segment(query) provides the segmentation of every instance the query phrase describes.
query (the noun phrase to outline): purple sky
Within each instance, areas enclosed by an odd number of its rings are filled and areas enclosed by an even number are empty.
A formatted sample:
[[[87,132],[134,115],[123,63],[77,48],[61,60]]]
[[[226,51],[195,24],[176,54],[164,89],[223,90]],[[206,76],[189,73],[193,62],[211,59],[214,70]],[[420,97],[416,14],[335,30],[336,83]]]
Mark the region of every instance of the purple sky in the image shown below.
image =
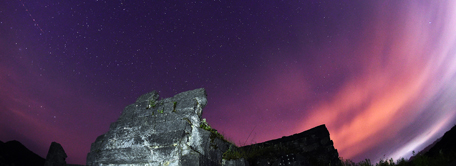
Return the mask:
[[[13,0],[0,2],[0,141],[18,140],[44,158],[52,141],[60,142],[68,155],[67,163],[83,164],[92,142],[100,135],[108,131],[109,125],[119,117],[124,107],[141,95],[156,89],[164,99],[180,92],[203,87],[207,90],[208,104],[203,113],[209,124],[238,145],[251,144],[301,132],[321,124],[326,124],[340,156],[354,160],[407,157],[431,143],[456,123],[456,1],[421,0],[417,1],[368,1],[364,0],[344,1],[291,0],[287,1],[192,1],[121,1],[88,0],[74,1]]]

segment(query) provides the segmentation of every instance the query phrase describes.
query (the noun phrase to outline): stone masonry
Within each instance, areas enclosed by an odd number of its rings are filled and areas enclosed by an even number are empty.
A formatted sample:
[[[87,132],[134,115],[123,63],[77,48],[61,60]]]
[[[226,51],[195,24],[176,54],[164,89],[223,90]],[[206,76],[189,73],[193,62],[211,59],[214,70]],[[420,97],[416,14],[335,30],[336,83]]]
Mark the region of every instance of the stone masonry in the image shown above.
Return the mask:
[[[333,143],[329,136],[329,132],[325,125],[321,125],[303,132],[273,140],[242,147],[239,148],[246,154],[245,156],[247,159],[250,166],[265,166],[269,165],[274,166],[311,166],[326,165],[337,166],[341,165],[337,150],[334,148]]]
[[[310,166],[327,165],[336,166],[341,165],[338,154],[329,136],[329,132],[324,124],[300,133],[277,139],[242,147],[237,147],[224,139],[216,130],[211,128],[201,117],[203,108],[207,103],[205,90],[201,88],[177,94],[173,97],[160,100],[158,93],[154,91],[141,96],[136,102],[126,107],[117,121],[111,124],[108,132],[98,137],[95,142],[91,144],[91,149],[87,156],[87,166],[94,166],[108,165],[113,166],[242,166],[281,166],[285,165],[292,166]]]
[[[163,165],[168,166],[214,166],[222,164],[222,154],[230,148],[230,146],[235,146],[226,141],[201,118],[202,110],[207,103],[206,94],[203,88],[181,93],[169,98],[158,100],[159,96],[157,92],[153,91],[138,98],[136,102],[126,107],[117,121],[112,123],[108,132],[98,137],[95,142],[91,144],[91,149],[87,156],[87,166],[93,166],[107,165],[114,166],[147,166]]]

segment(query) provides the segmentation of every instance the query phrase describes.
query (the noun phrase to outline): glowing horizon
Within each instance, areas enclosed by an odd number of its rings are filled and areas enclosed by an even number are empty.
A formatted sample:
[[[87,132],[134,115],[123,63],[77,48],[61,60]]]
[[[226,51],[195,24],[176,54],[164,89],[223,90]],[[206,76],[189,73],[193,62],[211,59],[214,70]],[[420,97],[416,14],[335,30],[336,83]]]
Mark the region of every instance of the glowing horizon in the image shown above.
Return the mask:
[[[376,41],[366,47],[363,52],[368,56],[373,56],[367,63],[366,72],[359,78],[348,81],[332,100],[321,103],[303,123],[301,130],[320,123],[326,123],[330,131],[333,140],[342,157],[347,158],[352,158],[357,156],[386,140],[391,140],[405,128],[417,121],[423,111],[436,111],[432,114],[437,114],[430,124],[433,125],[421,133],[411,136],[412,141],[408,142],[399,141],[393,143],[398,144],[406,143],[397,150],[390,150],[385,158],[404,158],[408,159],[414,151],[418,152],[443,134],[441,129],[450,126],[456,115],[454,101],[455,85],[450,84],[456,82],[456,51],[456,3],[448,0],[447,4],[438,3],[428,7],[413,3],[407,4],[408,8],[404,17],[405,27],[395,27],[400,31],[388,32],[384,21],[377,21],[372,27],[374,35],[372,41]],[[352,111],[359,111],[354,118],[341,124],[334,123],[338,117],[344,114],[353,114]],[[443,95],[450,94],[438,100],[447,107],[442,107],[436,110],[428,110],[432,103],[436,105],[435,98]],[[383,46],[389,42],[393,43],[385,62]],[[385,41],[394,34],[401,35],[393,41]],[[432,21],[427,20],[438,16],[439,19]],[[380,156],[372,160],[377,161],[385,156]]]

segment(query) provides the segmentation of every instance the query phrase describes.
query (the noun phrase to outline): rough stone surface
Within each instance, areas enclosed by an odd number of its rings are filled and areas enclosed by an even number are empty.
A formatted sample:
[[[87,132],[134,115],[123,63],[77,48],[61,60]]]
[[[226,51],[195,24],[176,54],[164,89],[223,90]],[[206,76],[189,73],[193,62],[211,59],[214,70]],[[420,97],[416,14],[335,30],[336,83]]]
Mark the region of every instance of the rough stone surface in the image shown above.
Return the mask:
[[[87,156],[87,165],[134,166],[152,166],[156,165],[175,166],[260,166],[268,165],[277,166],[281,165],[300,166],[330,165],[335,166],[341,165],[337,151],[334,147],[326,127],[322,125],[295,135],[239,148],[225,140],[201,118],[202,110],[207,103],[205,89],[197,89],[178,94],[173,97],[160,100],[157,92],[151,92],[141,96],[132,104],[126,107],[117,121],[111,124],[108,132],[99,136],[91,146],[91,150]],[[222,156],[227,157],[222,160]]]
[[[326,125],[321,125],[306,131],[286,137],[265,142],[242,147],[240,149],[249,154],[247,159],[250,165],[251,166],[263,166],[268,165],[277,166],[275,165],[296,166],[307,165],[311,166],[318,165],[327,165],[336,166],[341,165],[337,150],[334,148],[333,143],[329,136],[329,132],[325,126]]]
[[[216,136],[215,133],[201,128],[204,121],[201,120],[202,109],[207,104],[206,93],[204,89],[197,89],[177,94],[173,97],[160,100],[158,93],[154,91],[146,94],[139,97],[136,102],[126,107],[117,121],[111,124],[108,132],[98,137],[95,142],[91,144],[91,149],[87,156],[87,160],[86,164],[89,166],[98,165],[107,165],[114,166],[118,165],[141,166],[147,165],[151,166],[156,165],[183,166],[203,166],[222,165],[222,153],[227,151],[231,144]]]
[[[65,166],[67,165],[65,160],[67,157],[67,156],[63,148],[59,143],[53,142],[52,142],[49,149],[45,162],[44,166]]]
[[[225,166],[249,166],[249,164],[244,158],[240,158],[240,159],[227,160],[223,160],[223,161],[222,165]]]

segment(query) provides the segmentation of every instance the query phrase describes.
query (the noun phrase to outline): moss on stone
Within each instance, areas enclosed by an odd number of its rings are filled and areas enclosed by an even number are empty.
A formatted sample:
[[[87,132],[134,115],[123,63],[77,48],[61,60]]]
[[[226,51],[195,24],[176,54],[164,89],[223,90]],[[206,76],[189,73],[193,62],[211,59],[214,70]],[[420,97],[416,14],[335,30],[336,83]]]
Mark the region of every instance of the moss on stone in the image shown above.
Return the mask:
[[[185,120],[191,125],[192,125],[191,121],[189,120],[191,119],[185,118],[182,119]]]
[[[219,133],[218,132],[218,131],[210,127],[208,123],[207,124],[206,119],[204,119],[201,121],[200,128],[201,128],[210,132],[211,132],[210,138],[212,143],[216,137],[217,138],[218,138],[226,142],[232,143],[231,142],[225,139],[224,136]]]
[[[146,109],[153,108],[156,106],[155,100],[149,100],[149,104],[146,108]]]
[[[176,112],[176,108],[177,102],[173,102],[173,111],[171,112]]]
[[[245,155],[245,154],[242,150],[236,149],[236,150],[234,149],[230,146],[228,150],[222,154],[222,159],[228,160],[239,159],[244,157]]]

